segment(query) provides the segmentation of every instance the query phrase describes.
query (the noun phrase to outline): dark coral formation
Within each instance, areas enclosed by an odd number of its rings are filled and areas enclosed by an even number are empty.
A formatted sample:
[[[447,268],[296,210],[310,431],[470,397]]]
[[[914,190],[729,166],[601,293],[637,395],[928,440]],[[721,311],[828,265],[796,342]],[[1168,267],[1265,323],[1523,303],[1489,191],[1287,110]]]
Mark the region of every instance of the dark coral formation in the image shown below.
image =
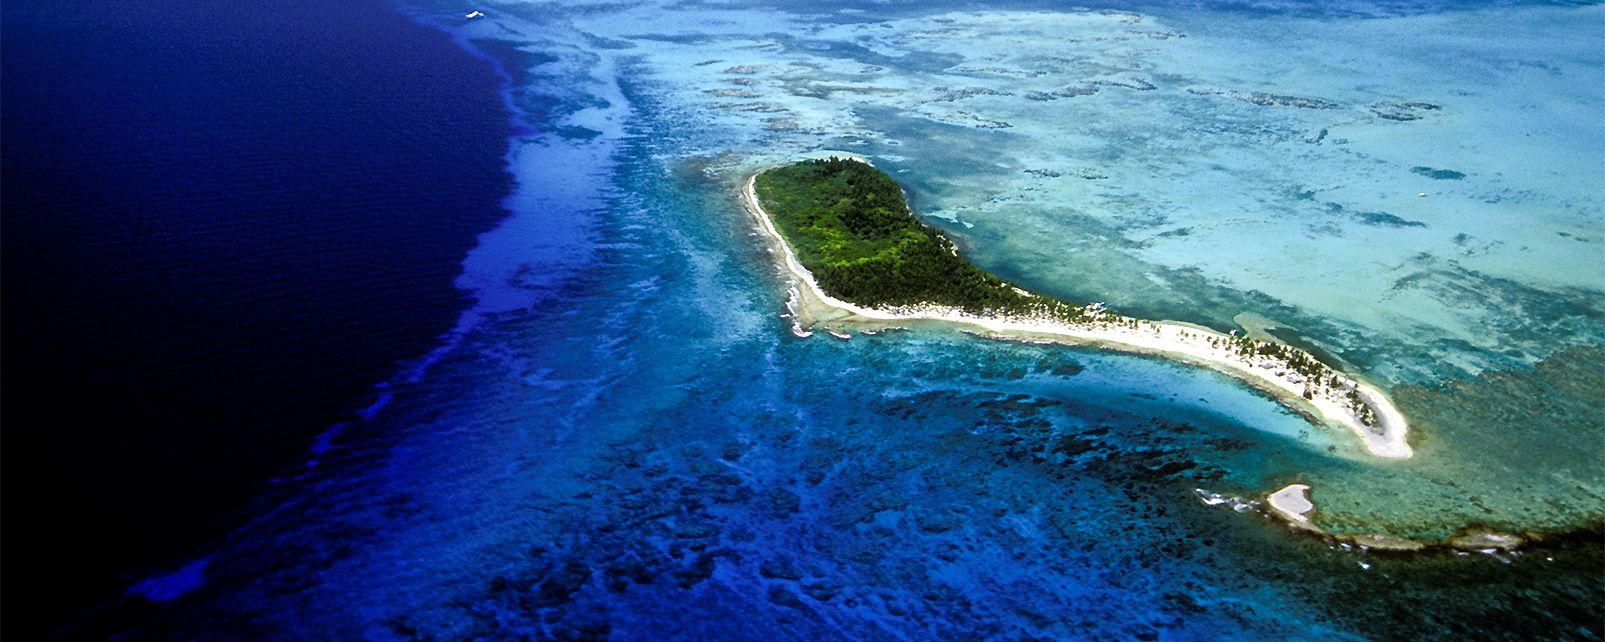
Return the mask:
[[[1425,112],[1439,111],[1443,108],[1436,104],[1424,102],[1401,102],[1385,101],[1373,104],[1369,108],[1372,113],[1383,119],[1398,121],[1413,121],[1423,118]]]
[[[1243,101],[1262,106],[1281,106],[1305,109],[1333,109],[1340,106],[1336,103],[1320,99],[1287,95],[1274,94],[1259,92],[1236,93],[1235,97]]]
[[[1466,177],[1466,174],[1458,171],[1446,169],[1439,169],[1423,166],[1418,166],[1411,169],[1413,173],[1437,180],[1460,180]]]

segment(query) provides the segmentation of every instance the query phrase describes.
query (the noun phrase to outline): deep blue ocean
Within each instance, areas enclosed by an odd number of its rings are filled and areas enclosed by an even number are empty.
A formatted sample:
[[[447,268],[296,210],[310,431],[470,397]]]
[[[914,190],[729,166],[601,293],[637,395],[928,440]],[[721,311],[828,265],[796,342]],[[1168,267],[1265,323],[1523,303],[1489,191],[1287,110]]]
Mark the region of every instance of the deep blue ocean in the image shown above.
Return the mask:
[[[510,3],[478,7],[447,0],[14,2],[0,6],[0,228],[4,351],[5,633],[20,639],[215,640],[1598,640],[1605,636],[1604,452],[1601,290],[1585,244],[1605,242],[1597,190],[1569,178],[1598,160],[1601,56],[1567,37],[1605,24],[1597,5],[1565,3],[1107,3],[1114,12],[1040,3]],[[785,280],[737,202],[735,188],[756,168],[829,149],[865,155],[903,181],[915,204],[984,266],[1032,288],[1224,328],[1268,325],[1385,385],[1420,424],[1414,461],[1377,463],[1337,433],[1220,374],[1155,358],[990,340],[947,327],[838,338],[792,334]],[[1290,531],[1262,508],[1264,494],[1290,482],[1311,483],[1325,528],[1440,538],[1474,525],[1540,532],[1549,539],[1518,551],[1383,553]],[[1253,207],[1302,227],[1261,235],[1295,255],[1350,257],[1282,281],[1251,281],[1290,259],[1204,245],[1213,224]],[[1522,172],[1439,143],[1490,121],[1532,129],[1487,134],[1521,154],[1579,140],[1578,162]],[[1389,68],[1363,57],[1403,42],[1397,33],[1432,35]],[[1398,249],[1420,271],[1376,286],[1371,276]],[[1523,100],[1478,97],[1483,71],[1521,86]],[[1436,62],[1458,45],[1489,57],[1442,74]],[[1062,77],[1092,78],[1054,95],[1026,89]],[[1289,109],[1277,91],[1345,108]],[[1163,245],[1186,266],[1162,269],[1146,251]],[[1288,72],[1271,50],[1323,61]],[[1516,313],[1462,323],[1448,309]],[[1544,116],[1508,124],[1503,108]],[[1235,211],[1189,210],[1221,198]]]
[[[506,215],[501,203],[512,185],[503,165],[510,122],[493,65],[380,3],[156,1],[132,2],[7,2],[4,8],[3,254],[4,258],[7,631],[51,629],[94,601],[116,596],[151,565],[185,555],[239,523],[237,511],[275,479],[302,474],[316,437],[378,400],[376,386],[437,346],[467,301],[452,284],[475,237]]]

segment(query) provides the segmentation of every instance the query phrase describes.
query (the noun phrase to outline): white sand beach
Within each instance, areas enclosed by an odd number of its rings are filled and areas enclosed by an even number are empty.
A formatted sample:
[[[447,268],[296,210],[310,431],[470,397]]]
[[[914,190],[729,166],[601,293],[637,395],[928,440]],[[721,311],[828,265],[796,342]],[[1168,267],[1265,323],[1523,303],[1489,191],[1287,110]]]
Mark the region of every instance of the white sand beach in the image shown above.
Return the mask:
[[[1267,496],[1268,503],[1271,509],[1294,525],[1307,527],[1310,523],[1309,513],[1313,511],[1315,507],[1308,497],[1309,486],[1304,484],[1291,484]]]
[[[1157,356],[1212,368],[1272,394],[1286,405],[1316,421],[1325,421],[1347,429],[1360,439],[1366,451],[1378,458],[1407,459],[1414,454],[1407,442],[1408,423],[1383,392],[1371,385],[1340,373],[1336,386],[1309,381],[1283,361],[1269,356],[1249,357],[1230,351],[1229,344],[1235,337],[1197,326],[1173,322],[1140,320],[1103,311],[1098,303],[1087,307],[1093,321],[1073,324],[1057,318],[1020,316],[979,316],[958,309],[938,307],[866,308],[827,295],[797,258],[757,200],[754,175],[743,184],[742,199],[763,234],[783,258],[785,268],[796,282],[789,307],[795,320],[794,331],[803,337],[818,325],[839,334],[859,323],[882,326],[900,321],[937,321],[982,329],[990,336],[1012,340],[1088,345]],[[1366,407],[1375,417],[1370,425],[1361,417]],[[1351,390],[1362,402],[1357,408],[1348,395]]]

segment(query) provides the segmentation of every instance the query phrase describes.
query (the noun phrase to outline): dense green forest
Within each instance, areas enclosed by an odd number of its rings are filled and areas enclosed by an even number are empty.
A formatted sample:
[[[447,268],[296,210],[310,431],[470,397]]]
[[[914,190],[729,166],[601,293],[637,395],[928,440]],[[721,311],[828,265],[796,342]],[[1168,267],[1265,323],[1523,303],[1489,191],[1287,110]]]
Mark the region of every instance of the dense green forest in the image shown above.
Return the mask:
[[[760,202],[803,265],[812,272],[826,294],[857,304],[876,307],[927,303],[955,307],[979,314],[991,312],[1046,313],[1065,318],[1080,318],[1081,308],[1049,297],[1025,295],[959,257],[952,242],[915,218],[906,205],[901,188],[890,176],[864,162],[834,158],[803,161],[765,171],[757,177],[755,188]]]

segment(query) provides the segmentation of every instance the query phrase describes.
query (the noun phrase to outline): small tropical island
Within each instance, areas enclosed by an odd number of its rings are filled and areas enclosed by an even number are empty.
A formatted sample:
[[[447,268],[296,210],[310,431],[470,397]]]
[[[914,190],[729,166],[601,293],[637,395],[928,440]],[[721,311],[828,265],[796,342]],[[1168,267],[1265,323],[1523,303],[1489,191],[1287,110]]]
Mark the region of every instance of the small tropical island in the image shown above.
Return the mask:
[[[1099,303],[1077,304],[1017,288],[967,262],[952,241],[919,220],[908,207],[902,189],[894,179],[860,158],[833,158],[805,160],[764,170],[747,180],[741,197],[797,285],[791,289],[790,310],[795,334],[808,337],[817,326],[844,340],[853,328],[867,334],[908,322],[951,323],[983,330],[987,336],[1009,340],[1087,345],[1152,355],[1211,368],[1254,385],[1312,420],[1339,425],[1356,435],[1370,455],[1393,459],[1412,457],[1406,420],[1379,389],[1326,365],[1306,352],[1287,345],[1177,322],[1151,321],[1114,314]]]

